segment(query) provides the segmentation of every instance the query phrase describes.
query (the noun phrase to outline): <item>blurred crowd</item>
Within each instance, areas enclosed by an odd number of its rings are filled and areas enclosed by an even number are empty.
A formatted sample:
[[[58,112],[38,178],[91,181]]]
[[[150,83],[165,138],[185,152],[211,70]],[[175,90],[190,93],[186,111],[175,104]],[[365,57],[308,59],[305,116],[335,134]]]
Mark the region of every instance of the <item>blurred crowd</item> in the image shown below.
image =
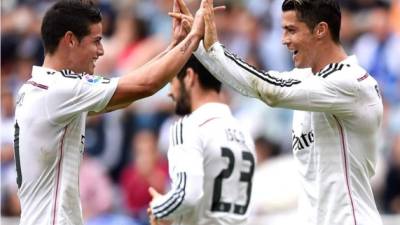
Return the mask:
[[[83,213],[87,225],[148,225],[146,209],[151,198],[147,190],[149,186],[154,186],[158,192],[168,191],[169,179],[167,157],[169,125],[176,119],[172,102],[168,97],[168,85],[154,96],[134,103],[127,109],[88,118],[86,133],[86,145],[81,171],[80,184]],[[384,101],[385,113],[376,174],[372,182],[376,200],[381,214],[400,214],[400,0],[339,0],[343,5],[341,38],[348,54],[356,54],[360,63],[379,81]],[[40,24],[45,11],[54,2],[49,0],[1,0],[1,9],[1,217],[18,217],[20,210],[17,192],[13,146],[13,123],[15,98],[18,88],[30,77],[32,65],[41,65],[44,57],[40,37]],[[253,195],[255,202],[253,217],[262,216],[272,218],[295,210],[298,186],[291,156],[291,122],[292,112],[288,110],[271,108],[258,101],[240,96],[228,88],[224,88],[223,95],[237,117],[251,132],[256,142],[258,161]],[[95,73],[102,76],[117,77],[140,66],[165,49],[171,38],[171,18],[166,14],[172,9],[172,0],[98,0],[97,3],[102,10],[105,54],[97,63]],[[293,67],[290,54],[281,43],[281,0],[214,0],[217,5],[225,4],[228,9],[216,15],[220,42],[251,64],[264,70],[289,70]],[[185,0],[194,13],[200,1]],[[270,219],[267,224],[273,224],[274,219]]]

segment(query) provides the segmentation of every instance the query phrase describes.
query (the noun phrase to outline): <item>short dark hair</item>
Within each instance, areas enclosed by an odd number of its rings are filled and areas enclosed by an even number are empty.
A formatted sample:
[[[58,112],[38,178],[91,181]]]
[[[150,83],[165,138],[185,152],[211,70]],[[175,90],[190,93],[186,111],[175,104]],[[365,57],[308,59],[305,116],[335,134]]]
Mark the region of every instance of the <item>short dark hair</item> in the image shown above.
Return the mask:
[[[46,53],[53,54],[57,49],[60,39],[64,36],[67,31],[70,31],[81,41],[83,37],[90,33],[89,26],[93,24],[100,23],[102,19],[100,11],[91,0],[61,0],[53,5],[46,13],[43,19],[41,30],[42,39]]]
[[[341,12],[339,4],[337,0],[285,0],[282,5],[282,10],[283,12],[292,10],[296,11],[300,21],[304,22],[310,30],[313,30],[318,23],[323,22],[327,23],[331,34],[332,40],[336,43],[340,43]]]
[[[186,75],[186,71],[188,68],[192,68],[194,72],[198,74],[198,76],[199,82],[202,88],[209,90],[215,90],[216,92],[220,92],[221,88],[221,82],[214,77],[199,61],[193,54],[178,74],[177,77],[179,80],[183,80],[183,79]]]

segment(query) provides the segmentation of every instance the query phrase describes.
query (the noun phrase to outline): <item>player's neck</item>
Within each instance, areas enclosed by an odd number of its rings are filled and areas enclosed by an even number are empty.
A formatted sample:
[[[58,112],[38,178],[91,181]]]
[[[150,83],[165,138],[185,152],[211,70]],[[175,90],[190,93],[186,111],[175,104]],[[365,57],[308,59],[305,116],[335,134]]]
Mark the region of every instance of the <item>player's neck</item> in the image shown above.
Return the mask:
[[[46,68],[52,69],[58,71],[60,71],[64,69],[69,69],[73,70],[65,63],[67,62],[66,57],[62,57],[58,54],[56,53],[54,54],[46,54],[44,60],[43,64],[42,66]]]
[[[66,69],[71,70],[77,72],[73,66],[73,63],[71,63],[69,55],[64,52],[60,50],[58,50],[53,54],[51,54],[47,53],[44,58],[43,67],[59,71]]]
[[[214,103],[223,103],[220,97],[219,93],[218,93],[214,91],[205,91],[200,94],[196,95],[192,95],[192,106],[191,104],[192,111],[194,111],[203,105],[209,103],[213,102]]]
[[[333,63],[338,63],[344,60],[348,57],[342,46],[340,44],[336,44],[332,42],[331,43],[327,43],[325,46],[321,46],[321,47],[316,57],[316,61],[312,67],[312,72],[315,73],[319,72],[321,70],[326,66]]]

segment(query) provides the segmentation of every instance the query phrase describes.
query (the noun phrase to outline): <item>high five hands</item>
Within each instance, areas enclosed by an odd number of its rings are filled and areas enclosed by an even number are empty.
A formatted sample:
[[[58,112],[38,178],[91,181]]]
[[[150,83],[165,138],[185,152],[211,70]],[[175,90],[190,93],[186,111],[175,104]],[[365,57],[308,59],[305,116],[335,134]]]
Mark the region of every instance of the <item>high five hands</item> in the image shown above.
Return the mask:
[[[180,35],[181,40],[190,32],[194,32],[199,35],[203,37],[204,41],[203,42],[205,49],[208,50],[214,43],[218,41],[217,32],[215,23],[214,18],[214,11],[224,10],[226,6],[213,7],[213,0],[202,0],[200,7],[197,11],[194,17],[193,16],[183,0],[174,0],[173,12],[168,13],[173,19],[173,24],[180,24]],[[174,30],[174,41],[175,39],[175,28]]]

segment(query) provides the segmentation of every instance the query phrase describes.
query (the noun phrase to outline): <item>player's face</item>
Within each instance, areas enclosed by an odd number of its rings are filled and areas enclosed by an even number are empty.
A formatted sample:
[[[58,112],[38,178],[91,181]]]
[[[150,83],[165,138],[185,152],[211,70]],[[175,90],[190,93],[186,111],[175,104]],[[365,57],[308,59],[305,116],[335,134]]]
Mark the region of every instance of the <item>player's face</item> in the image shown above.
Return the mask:
[[[87,36],[83,37],[81,41],[78,44],[75,50],[73,59],[75,67],[75,72],[80,72],[78,73],[84,72],[90,74],[94,74],[95,63],[98,58],[104,54],[103,46],[101,42],[102,36],[102,26],[101,22],[96,24],[92,24],[89,28],[90,32]]]
[[[174,77],[171,82],[171,86],[169,95],[175,103],[175,113],[178,115],[186,115],[191,113],[191,105],[190,94],[187,90],[185,86],[183,81],[181,81],[176,77]]]
[[[282,19],[283,34],[282,41],[287,47],[292,54],[293,61],[296,68],[302,68],[311,67],[313,61],[315,57],[315,50],[313,44],[316,41],[312,33],[305,23],[298,20],[296,11],[293,10],[289,11],[283,12]]]

